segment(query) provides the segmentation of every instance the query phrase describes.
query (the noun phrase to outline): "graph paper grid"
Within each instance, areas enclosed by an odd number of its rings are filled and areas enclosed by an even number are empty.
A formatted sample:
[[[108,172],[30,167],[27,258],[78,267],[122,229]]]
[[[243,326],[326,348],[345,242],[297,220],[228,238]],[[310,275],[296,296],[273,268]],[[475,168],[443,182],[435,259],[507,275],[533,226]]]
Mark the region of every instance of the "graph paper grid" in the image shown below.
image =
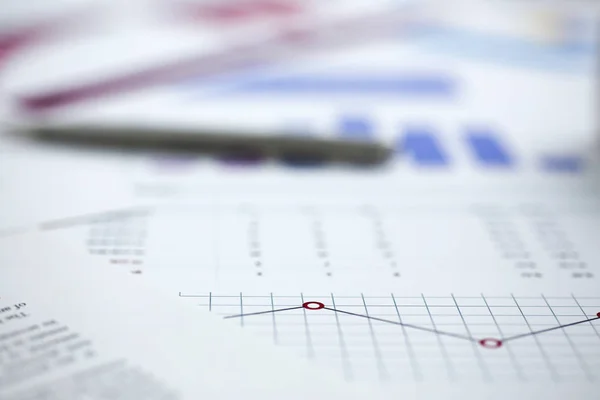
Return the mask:
[[[517,381],[526,382],[539,380],[596,382],[600,376],[600,297],[551,297],[547,296],[517,297],[510,295],[500,297],[472,296],[429,296],[409,297],[393,294],[375,296],[365,295],[348,296],[299,294],[291,295],[268,294],[260,295],[206,293],[202,294],[180,293],[180,296],[224,317],[230,322],[272,339],[275,344],[292,348],[304,356],[318,363],[341,369],[348,380],[376,380],[392,382],[449,380],[462,381],[478,378],[485,382],[502,381]],[[480,339],[496,340],[501,346],[482,347]],[[317,308],[320,303],[324,309],[305,308],[305,303]]]

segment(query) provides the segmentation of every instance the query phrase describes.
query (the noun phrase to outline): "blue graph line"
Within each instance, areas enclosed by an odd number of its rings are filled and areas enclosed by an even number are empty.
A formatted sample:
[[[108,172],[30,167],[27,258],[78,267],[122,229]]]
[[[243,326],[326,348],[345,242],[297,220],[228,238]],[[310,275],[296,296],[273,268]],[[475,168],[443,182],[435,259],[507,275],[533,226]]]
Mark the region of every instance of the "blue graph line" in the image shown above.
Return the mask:
[[[369,76],[361,75],[351,76],[319,75],[313,74],[311,75],[297,75],[281,77],[272,77],[254,78],[231,89],[231,92],[256,93],[300,94],[381,94],[406,97],[422,96],[453,97],[457,90],[455,80],[446,77],[438,76],[399,75],[395,76]]]

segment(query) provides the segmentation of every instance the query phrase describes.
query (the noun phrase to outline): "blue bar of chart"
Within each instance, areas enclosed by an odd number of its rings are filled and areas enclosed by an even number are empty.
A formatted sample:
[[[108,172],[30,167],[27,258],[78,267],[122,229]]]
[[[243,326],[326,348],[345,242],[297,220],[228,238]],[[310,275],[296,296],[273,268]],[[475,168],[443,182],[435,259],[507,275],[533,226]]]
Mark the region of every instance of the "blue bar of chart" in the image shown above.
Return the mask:
[[[436,168],[438,171],[450,167],[456,159],[460,160],[465,152],[471,156],[474,168],[482,172],[493,170],[518,172],[514,168],[518,163],[529,168],[535,168],[539,173],[571,175],[582,173],[586,167],[586,159],[580,154],[561,151],[531,154],[526,154],[520,159],[513,149],[509,140],[491,129],[479,129],[467,128],[464,132],[464,136],[442,136],[442,130],[422,125],[403,125],[393,142],[395,157],[400,163],[406,158],[416,168]],[[359,141],[376,140],[378,133],[377,120],[365,115],[348,113],[334,120],[336,134],[343,139]],[[221,161],[230,166],[242,166],[263,165],[266,160],[261,155],[241,151],[228,157],[222,157]],[[280,165],[297,168],[310,168],[329,164],[325,159],[298,155],[277,160]],[[285,127],[290,136],[302,136],[315,134],[310,125],[296,122]],[[462,146],[452,146],[447,149],[445,140],[454,141],[462,138]]]
[[[374,132],[373,125],[371,121],[365,118],[359,117],[345,117],[340,120],[338,129],[339,133],[342,137],[346,139],[366,141],[372,139]]]
[[[399,138],[396,144],[396,152],[405,155],[410,156],[416,165],[425,166],[445,166],[449,164],[449,158],[438,139],[433,133],[425,129],[408,129],[403,136]]]
[[[575,155],[544,155],[540,157],[540,165],[541,169],[547,172],[564,173],[577,173],[582,171],[584,167],[584,161],[582,157]]]
[[[488,131],[471,131],[467,133],[466,140],[477,163],[483,166],[489,167],[508,168],[513,166],[515,162],[509,151],[496,135]]]

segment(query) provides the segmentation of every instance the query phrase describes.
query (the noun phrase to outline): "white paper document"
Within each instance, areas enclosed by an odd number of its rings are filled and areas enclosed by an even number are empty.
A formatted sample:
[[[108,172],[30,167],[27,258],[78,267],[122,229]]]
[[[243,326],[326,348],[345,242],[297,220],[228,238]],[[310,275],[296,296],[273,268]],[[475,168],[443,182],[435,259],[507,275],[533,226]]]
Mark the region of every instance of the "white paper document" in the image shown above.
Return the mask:
[[[447,25],[413,41],[391,41],[299,63],[287,69],[263,68],[209,85],[195,81],[108,103],[102,110],[81,108],[72,118],[96,121],[153,118],[152,122],[186,124],[219,121],[289,129],[290,134],[332,134],[359,140],[384,138],[397,150],[387,165],[371,170],[303,164],[297,160],[266,161],[254,158],[222,159],[147,157],[130,163],[117,178],[134,206],[110,212],[40,223],[43,235],[78,249],[81,259],[102,260],[96,268],[120,270],[125,281],[133,278],[190,306],[224,319],[231,331],[241,330],[293,353],[313,366],[336,371],[350,384],[360,382],[382,389],[388,398],[459,399],[595,399],[600,378],[600,310],[598,228],[600,224],[600,155],[593,132],[595,116],[593,54],[585,42],[572,39],[584,24],[569,16],[541,13],[534,16],[539,25],[523,23],[525,39],[503,34],[508,17],[488,29],[471,17],[480,35]]]
[[[172,299],[158,295],[132,279],[124,279],[113,271],[98,268],[93,260],[82,258],[62,243],[24,236],[3,240],[0,250],[0,398],[4,400],[43,400],[90,399],[165,400],[210,398],[229,399],[244,397],[276,399],[341,398],[379,398],[376,389],[353,388],[344,383],[341,375],[312,366],[260,340],[231,328],[208,313],[199,313]]]
[[[232,330],[241,329],[296,353],[299,358],[343,374],[348,382],[367,382],[387,392],[390,398],[416,390],[424,399],[435,398],[442,389],[446,398],[529,398],[534,394],[550,399],[570,398],[593,399],[600,372],[600,295],[597,278],[599,257],[593,233],[600,216],[594,202],[560,202],[537,199],[533,207],[521,199],[494,199],[492,193],[472,199],[455,196],[440,201],[408,198],[368,207],[358,204],[332,205],[306,200],[293,204],[243,203],[158,208],[148,213],[109,215],[82,226],[48,230],[45,235],[61,237],[59,241],[77,243],[90,259],[104,259],[103,268],[122,271],[123,279],[136,278],[186,303],[224,318]]]

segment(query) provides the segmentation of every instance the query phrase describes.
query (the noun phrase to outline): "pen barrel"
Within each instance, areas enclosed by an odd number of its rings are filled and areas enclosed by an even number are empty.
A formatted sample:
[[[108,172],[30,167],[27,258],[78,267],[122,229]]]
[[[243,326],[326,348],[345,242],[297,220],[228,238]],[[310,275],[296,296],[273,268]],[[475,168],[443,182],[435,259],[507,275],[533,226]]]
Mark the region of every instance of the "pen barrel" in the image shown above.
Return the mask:
[[[319,162],[337,162],[357,164],[380,164],[390,157],[391,149],[383,143],[374,141],[348,140],[335,137],[319,136],[293,136],[278,132],[184,129],[117,127],[72,126],[70,127],[39,127],[28,130],[26,133],[43,142],[82,147],[100,147],[126,149],[137,151],[159,151],[228,156],[253,155],[265,158],[301,160]]]

